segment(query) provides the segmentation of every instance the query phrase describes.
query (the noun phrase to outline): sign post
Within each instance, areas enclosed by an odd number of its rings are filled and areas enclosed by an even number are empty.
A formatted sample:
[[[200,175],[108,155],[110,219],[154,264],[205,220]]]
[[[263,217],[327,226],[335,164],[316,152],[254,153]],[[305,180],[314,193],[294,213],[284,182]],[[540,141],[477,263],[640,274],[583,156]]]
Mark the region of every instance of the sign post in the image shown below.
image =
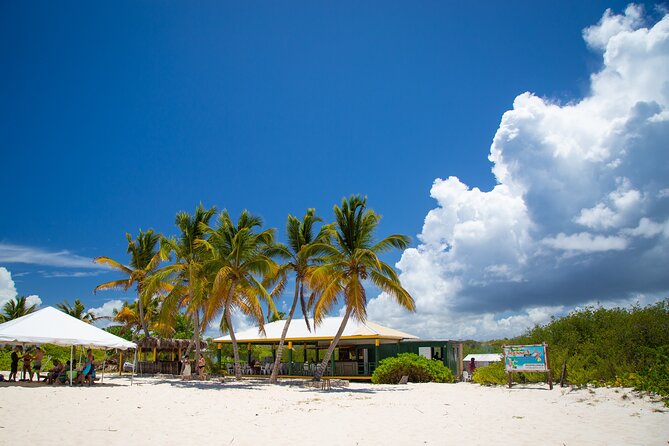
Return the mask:
[[[503,346],[505,361],[505,367],[507,374],[509,389],[512,385],[512,373],[525,372],[541,372],[546,374],[546,380],[551,391],[553,387],[548,350],[548,346],[545,342],[540,344]]]

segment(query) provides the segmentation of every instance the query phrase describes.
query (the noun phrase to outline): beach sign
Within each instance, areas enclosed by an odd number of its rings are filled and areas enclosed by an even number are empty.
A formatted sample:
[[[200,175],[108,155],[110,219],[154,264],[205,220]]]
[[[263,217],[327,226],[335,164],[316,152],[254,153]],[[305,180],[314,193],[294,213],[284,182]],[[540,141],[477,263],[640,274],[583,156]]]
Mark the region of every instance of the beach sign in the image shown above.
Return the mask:
[[[506,370],[512,372],[544,372],[548,369],[546,357],[547,357],[546,344],[539,344],[537,345],[525,345],[507,346],[503,347]]]
[[[553,389],[548,350],[548,346],[545,342],[541,344],[519,345],[511,345],[503,346],[504,359],[507,375],[509,389],[512,385],[512,373],[523,372],[541,372],[546,374],[546,380],[551,390]]]

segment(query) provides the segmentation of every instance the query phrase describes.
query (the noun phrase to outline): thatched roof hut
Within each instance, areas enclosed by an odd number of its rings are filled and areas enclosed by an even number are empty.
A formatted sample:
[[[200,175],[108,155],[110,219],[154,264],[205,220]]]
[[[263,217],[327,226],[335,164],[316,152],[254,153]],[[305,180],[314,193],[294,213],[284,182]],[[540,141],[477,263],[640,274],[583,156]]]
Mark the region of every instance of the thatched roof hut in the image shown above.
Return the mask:
[[[146,337],[137,341],[137,346],[143,350],[171,351],[186,350],[191,340],[187,339],[174,339],[168,338]],[[201,349],[207,349],[207,342],[200,340],[199,343]]]

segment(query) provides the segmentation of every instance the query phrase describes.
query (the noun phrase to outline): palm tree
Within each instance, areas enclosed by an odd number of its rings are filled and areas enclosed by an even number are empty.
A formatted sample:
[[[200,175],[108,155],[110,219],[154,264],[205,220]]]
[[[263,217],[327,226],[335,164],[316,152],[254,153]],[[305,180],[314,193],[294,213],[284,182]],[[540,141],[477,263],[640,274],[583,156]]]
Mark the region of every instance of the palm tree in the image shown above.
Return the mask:
[[[342,200],[341,207],[334,205],[335,222],[330,231],[334,240],[324,264],[315,268],[312,274],[311,284],[320,294],[314,308],[314,324],[319,325],[336,303],[339,297],[343,297],[345,313],[340,326],[323,359],[315,371],[314,380],[320,380],[336,347],[350,317],[365,322],[367,300],[364,285],[364,281],[369,279],[380,289],[396,300],[398,304],[411,311],[415,311],[414,300],[402,286],[396,272],[388,265],[380,260],[378,255],[391,249],[406,249],[409,245],[410,239],[403,235],[392,235],[374,243],[374,233],[380,221],[380,216],[366,207],[366,199],[359,196],[353,196]]]
[[[123,331],[132,334],[138,332],[142,329],[142,325],[140,321],[139,313],[137,307],[137,303],[133,303],[131,304],[124,300],[122,307],[118,310],[114,309],[112,319],[115,322],[120,323]]]
[[[6,302],[3,306],[3,314],[0,314],[0,322],[4,322],[8,321],[24,316],[33,312],[37,310],[37,304],[28,305],[26,296],[20,296]]]
[[[186,212],[179,212],[176,216],[176,225],[181,233],[177,238],[161,238],[160,257],[164,260],[168,260],[173,253],[176,257],[175,263],[166,266],[155,272],[150,280],[150,284],[168,281],[172,282],[172,289],[163,301],[160,318],[162,323],[172,325],[180,309],[185,307],[186,314],[193,319],[193,336],[186,352],[186,356],[195,344],[196,358],[200,357],[200,332],[204,325],[201,320],[200,314],[207,292],[207,282],[202,270],[208,252],[200,246],[199,242],[204,236],[204,231],[209,221],[216,213],[215,207],[206,210],[201,202],[192,216]]]
[[[240,215],[235,224],[225,209],[220,215],[217,229],[207,228],[208,240],[200,240],[199,244],[207,249],[212,255],[211,260],[206,264],[207,274],[211,279],[211,295],[206,307],[204,319],[210,321],[218,314],[223,313],[221,327],[229,333],[232,341],[236,377],[241,380],[241,372],[238,347],[231,316],[233,310],[238,310],[257,321],[261,331],[264,331],[264,317],[261,302],[265,301],[270,312],[277,313],[273,301],[262,282],[266,278],[277,274],[278,266],[270,257],[270,250],[274,243],[274,229],[257,232],[253,230],[262,226],[262,220],[245,210]]]
[[[125,301],[120,309],[114,309],[111,320],[122,325],[124,332],[131,333],[135,339],[142,329],[142,325],[139,313],[139,300],[132,303]],[[160,332],[162,328],[157,320],[159,310],[158,305],[159,303],[157,299],[151,299],[144,308],[144,319],[148,329]]]
[[[137,239],[133,240],[131,234],[125,233],[128,243],[127,252],[130,256],[130,265],[126,266],[108,257],[97,257],[94,262],[107,265],[127,276],[126,278],[105,283],[96,287],[94,291],[114,289],[121,289],[126,291],[135,284],[138,296],[138,308],[140,325],[146,336],[150,336],[145,317],[145,308],[150,302],[156,292],[171,290],[171,285],[167,283],[161,283],[149,291],[145,285],[146,280],[156,269],[160,261],[160,255],[157,246],[161,236],[154,233],[152,229],[145,232],[140,229]]]
[[[308,313],[303,290],[308,286],[308,280],[315,264],[322,263],[322,256],[326,250],[322,247],[322,243],[327,243],[329,236],[329,230],[324,226],[315,237],[313,227],[314,223],[322,221],[320,217],[315,216],[315,211],[312,207],[306,213],[302,221],[289,214],[286,229],[288,241],[288,246],[278,245],[273,251],[279,256],[287,260],[281,267],[281,281],[279,286],[283,288],[289,271],[295,274],[295,286],[293,302],[284,325],[270,379],[270,383],[276,383],[280,366],[285,339],[295,311],[298,300],[300,301],[302,312],[309,330]]]
[[[98,317],[93,313],[89,311],[86,311],[85,306],[79,299],[75,299],[74,305],[70,305],[67,300],[62,303],[56,305],[58,309],[69,315],[89,324],[97,320],[102,319],[108,317]]]

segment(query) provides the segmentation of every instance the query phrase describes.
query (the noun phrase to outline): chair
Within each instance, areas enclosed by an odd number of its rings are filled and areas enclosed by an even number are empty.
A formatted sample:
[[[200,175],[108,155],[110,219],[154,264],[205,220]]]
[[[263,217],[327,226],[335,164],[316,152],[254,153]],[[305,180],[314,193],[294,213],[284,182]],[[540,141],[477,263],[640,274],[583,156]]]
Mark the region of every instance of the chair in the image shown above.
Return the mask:
[[[468,382],[471,381],[471,376],[470,378],[469,372],[465,371],[463,371],[462,375],[462,379],[464,382]]]

